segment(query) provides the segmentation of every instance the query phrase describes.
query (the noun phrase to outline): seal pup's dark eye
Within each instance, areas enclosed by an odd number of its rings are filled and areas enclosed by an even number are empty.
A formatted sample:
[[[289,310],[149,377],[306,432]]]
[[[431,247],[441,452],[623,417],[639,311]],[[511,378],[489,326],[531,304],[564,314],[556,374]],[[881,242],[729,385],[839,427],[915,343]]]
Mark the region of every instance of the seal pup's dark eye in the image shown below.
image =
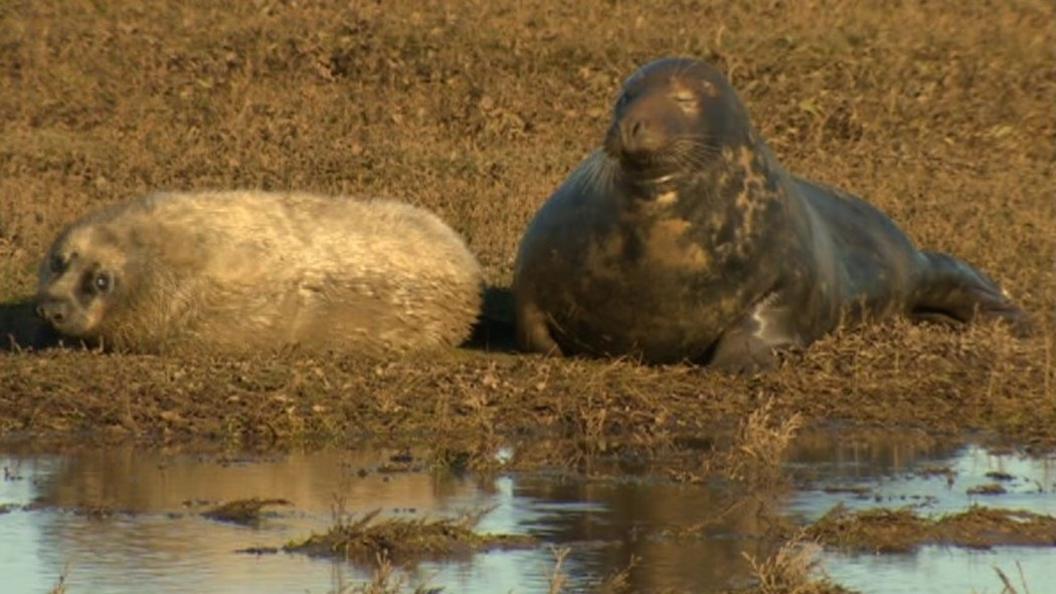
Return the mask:
[[[54,254],[51,259],[49,265],[51,272],[55,273],[59,273],[63,272],[66,268],[67,264],[67,260],[63,255],[59,254]]]
[[[94,278],[92,282],[94,289],[99,292],[102,293],[108,292],[112,285],[110,275],[104,272],[99,272]]]

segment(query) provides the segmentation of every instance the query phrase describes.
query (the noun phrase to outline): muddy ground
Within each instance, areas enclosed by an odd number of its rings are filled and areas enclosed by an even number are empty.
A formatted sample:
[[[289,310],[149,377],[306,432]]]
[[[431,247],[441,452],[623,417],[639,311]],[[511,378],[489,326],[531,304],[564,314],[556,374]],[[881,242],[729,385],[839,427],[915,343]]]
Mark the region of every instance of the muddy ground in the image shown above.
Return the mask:
[[[990,271],[1035,318],[1039,332],[1022,342],[993,327],[958,330],[898,323],[842,333],[788,359],[780,372],[734,378],[685,366],[647,367],[624,361],[560,360],[468,349],[404,361],[368,361],[342,355],[314,359],[287,352],[249,360],[181,359],[57,350],[0,355],[0,432],[105,430],[144,438],[333,439],[376,434],[482,441],[539,430],[580,440],[588,452],[612,440],[641,446],[676,444],[715,424],[735,420],[772,398],[783,413],[801,412],[809,422],[845,421],[873,425],[913,425],[949,432],[982,428],[1025,445],[1055,443],[1056,205],[1056,36],[1052,3],[1023,1],[988,7],[949,2],[903,2],[894,7],[844,2],[746,4],[678,2],[647,9],[634,3],[407,3],[248,2],[220,10],[207,3],[162,3],[147,10],[132,2],[7,2],[0,5],[0,197],[0,317],[9,333],[33,332],[28,308],[14,305],[32,294],[36,262],[61,226],[91,209],[157,189],[256,187],[399,197],[437,211],[467,238],[493,286],[508,286],[516,244],[528,219],[569,171],[600,140],[621,79],[654,56],[686,54],[713,60],[733,78],[757,125],[790,170],[862,194],[885,210],[924,247],[955,253]]]
[[[128,438],[171,444],[206,438],[265,449],[318,441],[349,443],[381,437],[392,443],[436,443],[439,464],[488,466],[498,443],[520,442],[513,464],[565,464],[587,469],[597,455],[618,454],[627,461],[665,460],[692,471],[720,441],[713,438],[768,402],[777,422],[798,413],[806,426],[909,427],[949,436],[970,431],[1023,448],[1056,446],[1056,7],[1043,0],[992,3],[932,2],[612,2],[332,2],[256,1],[224,6],[206,2],[0,2],[0,303],[0,331],[28,341],[43,337],[23,301],[33,294],[37,261],[62,225],[93,209],[159,189],[258,188],[397,197],[434,210],[467,238],[493,287],[508,287],[518,238],[530,217],[574,166],[601,141],[620,82],[640,65],[664,54],[711,59],[731,77],[758,128],[788,169],[862,195],[891,215],[924,248],[955,253],[993,275],[1034,318],[1038,332],[1023,341],[994,326],[954,329],[895,321],[867,329],[843,331],[787,358],[780,370],[757,376],[729,376],[687,366],[643,366],[631,361],[555,360],[509,352],[499,331],[495,349],[469,348],[393,361],[282,352],[246,360],[116,355],[70,349],[0,351],[0,436]]]

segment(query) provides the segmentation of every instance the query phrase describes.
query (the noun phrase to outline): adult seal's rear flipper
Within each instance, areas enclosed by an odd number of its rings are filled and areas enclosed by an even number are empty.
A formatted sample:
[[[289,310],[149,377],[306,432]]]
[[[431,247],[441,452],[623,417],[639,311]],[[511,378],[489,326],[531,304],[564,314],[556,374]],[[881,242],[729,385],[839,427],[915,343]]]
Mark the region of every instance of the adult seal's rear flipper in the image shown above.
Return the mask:
[[[1032,326],[1028,315],[1012,301],[1002,289],[982,272],[967,263],[949,255],[935,252],[921,252],[923,263],[921,277],[910,313],[911,317],[918,320],[966,323],[991,320],[1001,320],[1008,323],[1014,334],[1021,337],[1031,334]]]

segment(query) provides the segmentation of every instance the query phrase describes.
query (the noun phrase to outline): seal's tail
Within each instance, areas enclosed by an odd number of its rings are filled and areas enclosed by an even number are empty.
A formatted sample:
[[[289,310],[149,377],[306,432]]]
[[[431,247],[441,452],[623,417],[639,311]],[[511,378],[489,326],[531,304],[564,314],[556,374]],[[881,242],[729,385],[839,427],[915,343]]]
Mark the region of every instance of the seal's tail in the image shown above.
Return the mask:
[[[1032,326],[1026,313],[1011,301],[1007,294],[993,281],[982,272],[967,263],[946,254],[931,252],[922,252],[926,264],[910,316],[914,318],[935,321],[946,321],[953,320],[964,323],[980,320],[998,319],[1009,323],[1014,333],[1019,336],[1029,335]]]

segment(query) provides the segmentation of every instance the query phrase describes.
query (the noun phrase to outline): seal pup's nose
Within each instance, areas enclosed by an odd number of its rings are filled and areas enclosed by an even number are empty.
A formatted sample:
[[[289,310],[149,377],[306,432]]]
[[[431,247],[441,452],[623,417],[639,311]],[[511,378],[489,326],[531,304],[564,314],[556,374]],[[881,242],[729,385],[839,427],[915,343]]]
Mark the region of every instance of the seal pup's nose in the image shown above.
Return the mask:
[[[69,306],[65,301],[55,300],[48,300],[38,305],[37,310],[38,316],[54,325],[62,324],[69,317]]]

